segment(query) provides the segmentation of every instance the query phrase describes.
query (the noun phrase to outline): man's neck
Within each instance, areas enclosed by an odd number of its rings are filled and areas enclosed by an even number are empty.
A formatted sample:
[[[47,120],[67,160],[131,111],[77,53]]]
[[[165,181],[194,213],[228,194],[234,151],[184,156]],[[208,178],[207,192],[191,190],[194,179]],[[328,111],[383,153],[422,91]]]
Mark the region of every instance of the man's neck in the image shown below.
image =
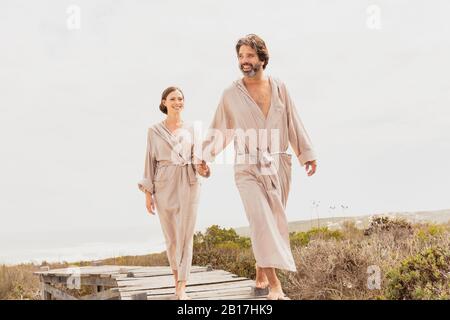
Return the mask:
[[[260,84],[266,81],[267,79],[262,71],[260,72],[259,72],[253,77],[244,76],[243,81],[245,85],[255,85]]]

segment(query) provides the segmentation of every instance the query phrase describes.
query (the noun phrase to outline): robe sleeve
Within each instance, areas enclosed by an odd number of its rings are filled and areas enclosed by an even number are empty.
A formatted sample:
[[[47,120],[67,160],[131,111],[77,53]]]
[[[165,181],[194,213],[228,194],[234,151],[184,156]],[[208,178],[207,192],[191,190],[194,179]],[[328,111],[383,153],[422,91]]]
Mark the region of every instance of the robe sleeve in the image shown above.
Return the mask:
[[[207,162],[213,162],[216,156],[226,148],[233,138],[235,130],[235,121],[227,103],[226,104],[225,92],[221,98],[210,126],[205,140],[204,141],[202,147],[203,160]]]
[[[147,135],[147,145],[145,161],[143,178],[138,182],[138,188],[143,192],[149,191],[152,195],[154,192],[154,183],[153,185],[154,175],[156,170],[156,166],[157,162],[153,150],[150,135],[150,128]]]
[[[191,148],[191,153],[193,168],[197,174],[197,170],[196,165],[198,165],[202,163],[202,159],[201,155],[202,153],[202,140],[200,136],[200,132],[195,132],[195,128],[193,128],[192,136],[193,138],[193,142]],[[208,174],[203,178],[207,178],[210,177],[211,172],[211,168],[209,168],[209,170]]]
[[[306,162],[316,160],[316,156],[310,139],[302,122],[299,116],[296,108],[294,103],[291,98],[285,85],[283,83],[281,86],[281,92],[287,109],[288,121],[288,132],[289,140],[290,144],[294,151],[301,165],[304,166]]]

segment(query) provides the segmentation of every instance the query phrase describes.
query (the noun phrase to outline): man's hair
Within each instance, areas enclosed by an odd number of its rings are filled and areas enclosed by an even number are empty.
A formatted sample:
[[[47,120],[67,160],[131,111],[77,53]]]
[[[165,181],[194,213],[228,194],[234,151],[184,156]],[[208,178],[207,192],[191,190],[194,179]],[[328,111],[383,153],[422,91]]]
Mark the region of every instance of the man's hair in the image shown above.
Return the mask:
[[[239,50],[242,45],[246,45],[250,47],[255,50],[259,58],[259,60],[264,61],[263,68],[264,69],[265,69],[268,63],[269,59],[269,55],[268,50],[264,41],[258,36],[254,34],[249,34],[239,39],[236,45],[236,51],[239,56]]]

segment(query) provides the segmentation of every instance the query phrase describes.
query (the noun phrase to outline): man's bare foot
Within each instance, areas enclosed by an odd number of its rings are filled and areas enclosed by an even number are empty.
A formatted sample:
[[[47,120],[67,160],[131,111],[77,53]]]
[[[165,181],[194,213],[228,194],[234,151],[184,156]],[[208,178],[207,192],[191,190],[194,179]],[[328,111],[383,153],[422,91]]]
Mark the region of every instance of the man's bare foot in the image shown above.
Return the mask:
[[[262,269],[255,264],[256,272],[256,274],[255,285],[257,289],[265,289],[269,287],[269,282],[267,277]]]
[[[270,288],[269,294],[267,296],[267,300],[291,300],[290,298],[285,295],[281,287],[281,286],[274,288]]]

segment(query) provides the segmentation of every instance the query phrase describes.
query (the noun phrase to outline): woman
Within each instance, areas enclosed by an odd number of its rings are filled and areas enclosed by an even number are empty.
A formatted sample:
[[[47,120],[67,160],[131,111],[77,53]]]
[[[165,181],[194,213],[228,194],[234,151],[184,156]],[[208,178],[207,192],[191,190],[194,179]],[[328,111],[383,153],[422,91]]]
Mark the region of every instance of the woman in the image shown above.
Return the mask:
[[[144,177],[138,184],[139,189],[146,194],[146,206],[149,213],[153,215],[156,207],[166,242],[167,256],[175,279],[176,297],[181,300],[190,299],[186,294],[185,290],[190,271],[192,261],[193,239],[199,196],[199,185],[196,171],[202,176],[209,177],[209,168],[205,163],[196,166],[192,163],[194,146],[193,131],[192,127],[185,125],[180,117],[184,107],[184,95],[178,87],[168,87],[162,94],[160,109],[166,116],[165,120],[152,126],[148,131]]]

